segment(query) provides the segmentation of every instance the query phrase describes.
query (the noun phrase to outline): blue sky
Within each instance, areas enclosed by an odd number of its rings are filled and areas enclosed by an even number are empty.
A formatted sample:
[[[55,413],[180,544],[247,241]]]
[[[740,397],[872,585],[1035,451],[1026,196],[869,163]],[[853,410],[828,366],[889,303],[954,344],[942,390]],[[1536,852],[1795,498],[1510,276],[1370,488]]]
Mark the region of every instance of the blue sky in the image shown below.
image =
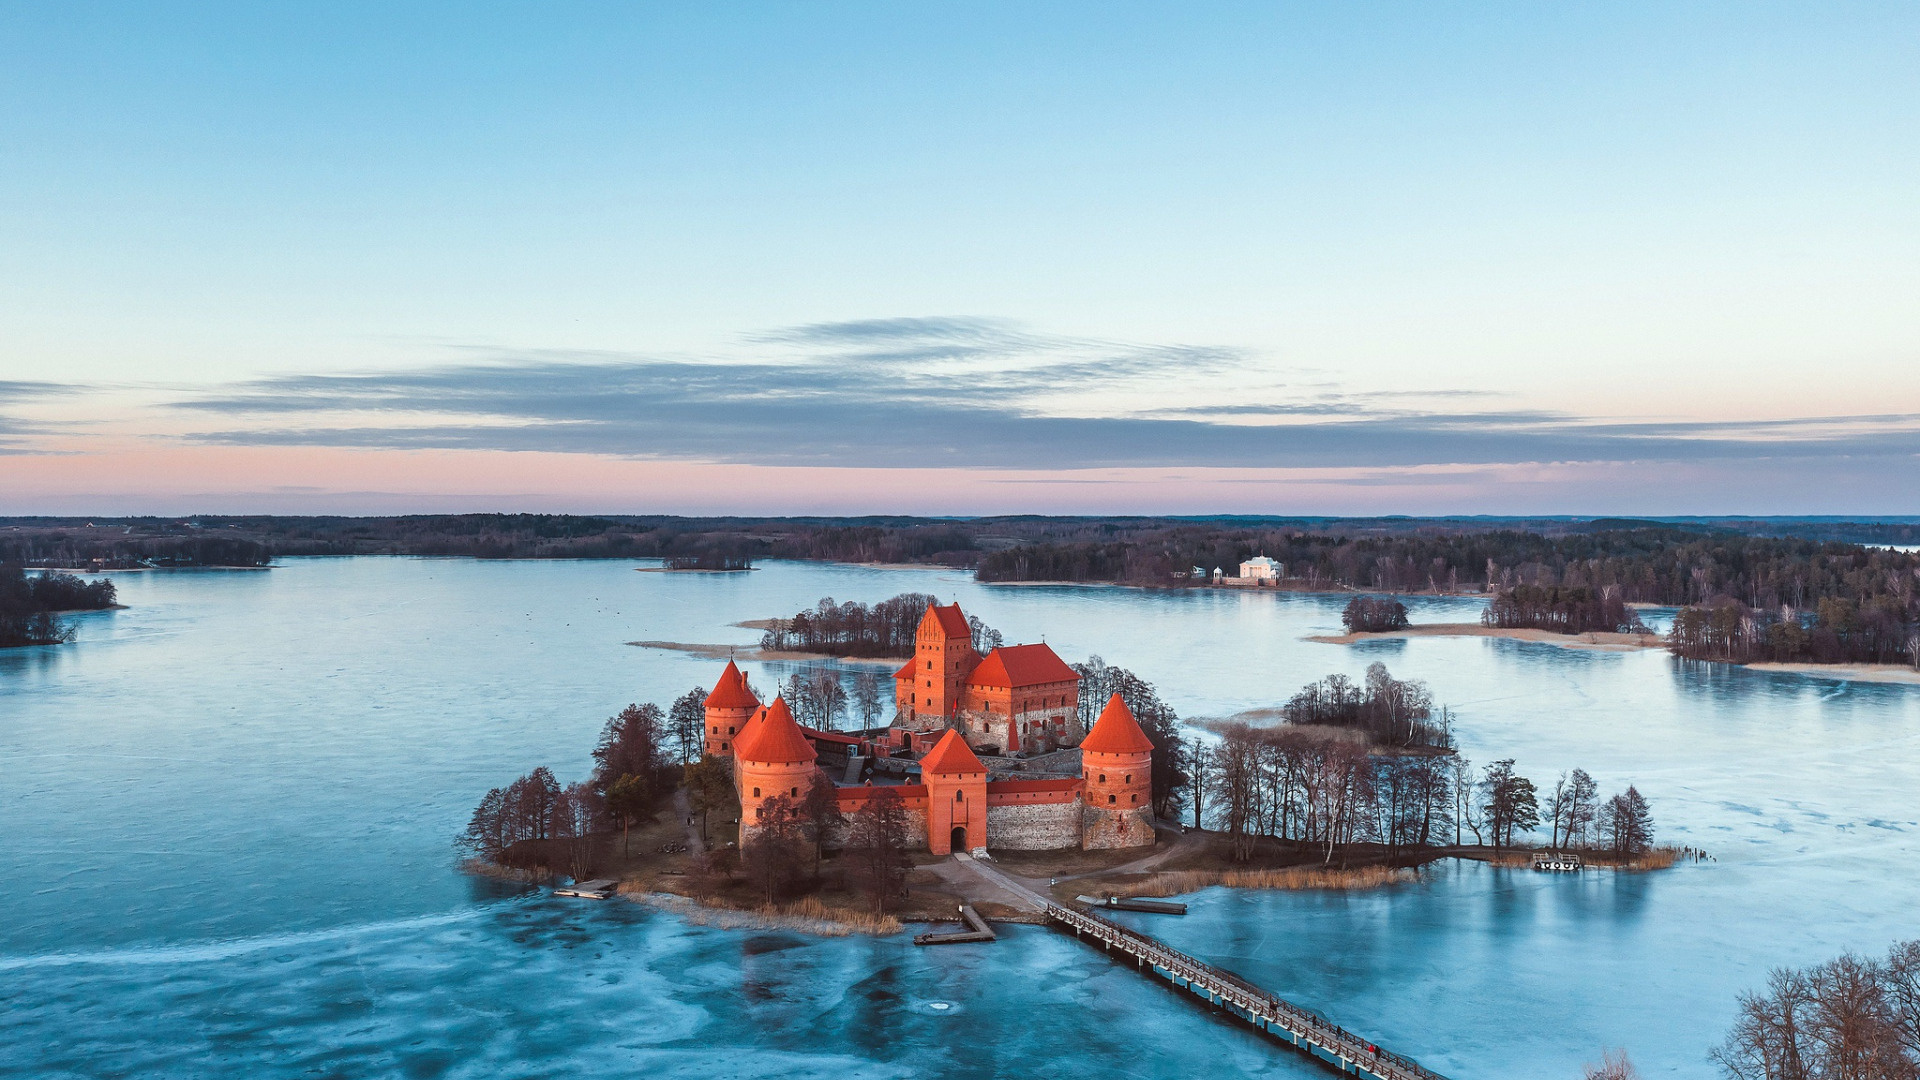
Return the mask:
[[[1598,5],[278,5],[0,5],[0,512],[493,509],[985,512],[1011,510],[1362,512],[1911,513],[1920,440],[1920,9],[1909,5],[1612,5]]]

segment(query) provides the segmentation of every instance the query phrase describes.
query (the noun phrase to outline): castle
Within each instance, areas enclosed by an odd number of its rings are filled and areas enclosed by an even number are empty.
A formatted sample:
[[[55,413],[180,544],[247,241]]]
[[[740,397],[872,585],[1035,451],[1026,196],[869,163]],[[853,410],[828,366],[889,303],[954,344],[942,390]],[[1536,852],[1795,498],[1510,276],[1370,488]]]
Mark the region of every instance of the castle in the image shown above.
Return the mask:
[[[917,630],[915,656],[895,674],[897,717],[888,728],[854,734],[818,731],[798,725],[783,698],[763,706],[731,660],[706,701],[706,754],[731,758],[742,808],[742,841],[747,840],[771,798],[799,799],[823,775],[834,782],[840,812],[851,817],[883,786],[896,792],[908,813],[909,842],[936,854],[991,850],[1105,849],[1152,845],[1154,837],[1150,796],[1153,746],[1119,695],[1113,696],[1084,737],[1077,729],[1079,676],[1045,644],[1000,646],[983,657],[973,648],[971,630],[958,605],[930,605]],[[1000,757],[1001,751],[1048,754],[1078,745],[1078,773],[1025,776],[1030,762]]]

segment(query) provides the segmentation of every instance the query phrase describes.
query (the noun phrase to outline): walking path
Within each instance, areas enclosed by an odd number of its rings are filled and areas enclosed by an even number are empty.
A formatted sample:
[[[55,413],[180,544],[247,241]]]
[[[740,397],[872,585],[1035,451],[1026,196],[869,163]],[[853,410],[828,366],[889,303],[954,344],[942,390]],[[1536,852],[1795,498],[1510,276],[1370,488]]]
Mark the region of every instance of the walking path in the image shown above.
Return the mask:
[[[686,789],[683,787],[676,789],[673,798],[675,812],[686,825],[687,844],[690,853],[697,856],[706,854],[707,847],[691,812]]]

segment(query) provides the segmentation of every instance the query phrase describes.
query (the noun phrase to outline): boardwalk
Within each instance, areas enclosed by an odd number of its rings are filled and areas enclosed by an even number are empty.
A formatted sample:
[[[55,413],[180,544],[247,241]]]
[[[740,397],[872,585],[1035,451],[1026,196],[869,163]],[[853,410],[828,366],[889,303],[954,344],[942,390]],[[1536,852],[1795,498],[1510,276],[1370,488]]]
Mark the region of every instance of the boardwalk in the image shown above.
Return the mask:
[[[1052,902],[987,862],[955,856],[968,873],[997,884],[1002,892],[1021,902],[1017,906],[1045,914],[1051,925],[1072,931],[1079,939],[1099,944],[1110,953],[1134,959],[1138,967],[1225,1010],[1275,1038],[1340,1071],[1372,1080],[1447,1080],[1409,1059],[1389,1052],[1317,1014],[1292,1004],[1236,976],[1178,951],[1152,937],[1093,914],[1077,911]]]
[[[1228,1011],[1270,1035],[1343,1072],[1376,1080],[1446,1080],[1411,1060],[1385,1051],[1314,1013],[1291,1004],[1234,975],[1179,952],[1156,939],[1100,917],[1049,903],[1045,910],[1050,921],[1106,948],[1109,952],[1129,956],[1143,969]]]

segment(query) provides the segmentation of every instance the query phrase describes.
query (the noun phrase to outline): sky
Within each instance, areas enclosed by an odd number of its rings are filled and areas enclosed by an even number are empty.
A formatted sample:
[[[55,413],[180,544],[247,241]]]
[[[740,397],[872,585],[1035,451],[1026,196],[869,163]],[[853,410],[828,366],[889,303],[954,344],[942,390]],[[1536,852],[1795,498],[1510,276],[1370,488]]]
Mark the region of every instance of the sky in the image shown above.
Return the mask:
[[[1284,4],[38,4],[0,0],[0,514],[540,511],[667,513],[1920,514],[1920,7],[1907,3]]]

